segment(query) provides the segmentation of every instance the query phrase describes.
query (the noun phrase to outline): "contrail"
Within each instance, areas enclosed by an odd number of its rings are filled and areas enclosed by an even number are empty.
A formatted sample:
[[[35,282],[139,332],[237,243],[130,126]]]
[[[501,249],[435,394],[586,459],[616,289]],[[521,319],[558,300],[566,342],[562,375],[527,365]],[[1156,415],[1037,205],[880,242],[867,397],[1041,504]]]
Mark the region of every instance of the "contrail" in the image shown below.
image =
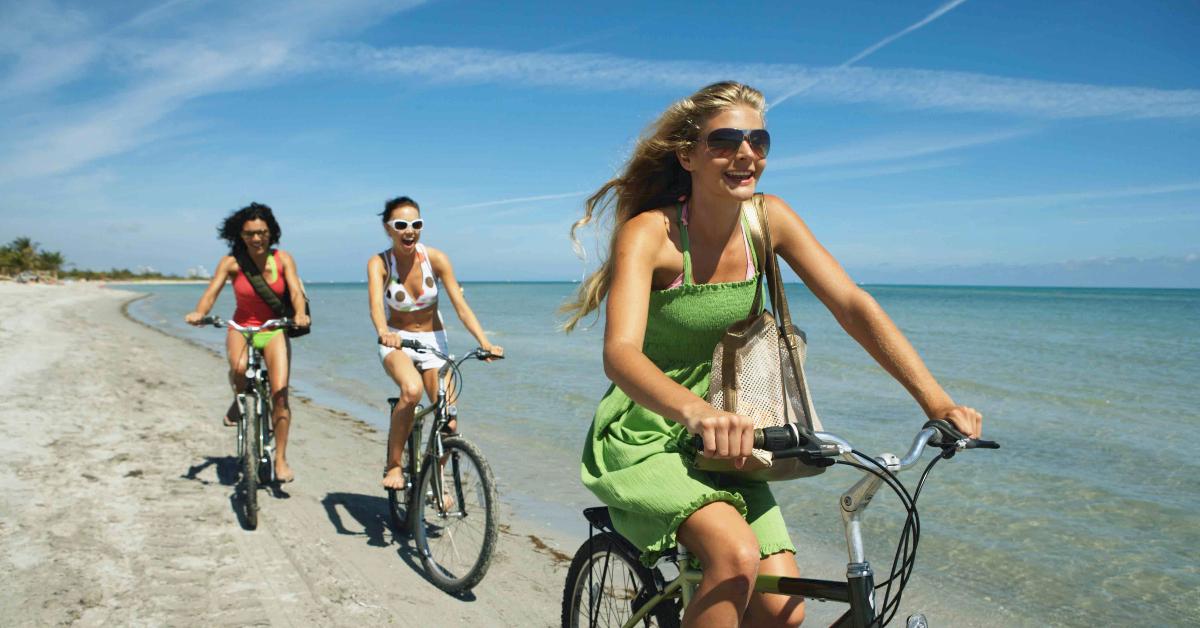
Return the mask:
[[[940,6],[921,20],[865,49],[839,65],[836,69],[842,69],[850,66],[898,39],[934,21],[949,11],[966,2],[966,0],[951,0]],[[786,93],[768,106],[768,109],[776,106],[795,95],[807,90],[814,86],[820,79],[809,82]]]
[[[585,191],[575,192],[517,198],[483,202],[463,205],[440,209],[440,211],[471,209],[529,202],[575,197],[589,194]]]

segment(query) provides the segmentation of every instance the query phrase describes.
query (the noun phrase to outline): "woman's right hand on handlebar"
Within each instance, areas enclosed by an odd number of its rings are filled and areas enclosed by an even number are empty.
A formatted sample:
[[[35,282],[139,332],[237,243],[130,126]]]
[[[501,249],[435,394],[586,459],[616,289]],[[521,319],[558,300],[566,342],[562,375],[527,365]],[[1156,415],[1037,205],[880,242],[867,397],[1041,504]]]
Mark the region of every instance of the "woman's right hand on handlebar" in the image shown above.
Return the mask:
[[[701,436],[703,440],[703,455],[712,458],[735,459],[735,464],[739,469],[747,456],[751,455],[753,449],[754,421],[748,417],[716,409],[704,402],[702,407],[698,407],[693,416],[685,417],[681,422],[689,433]]]
[[[402,339],[399,334],[390,332],[379,335],[379,344],[388,347],[400,350]]]
[[[204,317],[204,315],[197,311],[193,311],[186,315],[185,316],[185,322],[190,325],[197,326],[201,326],[201,321]]]

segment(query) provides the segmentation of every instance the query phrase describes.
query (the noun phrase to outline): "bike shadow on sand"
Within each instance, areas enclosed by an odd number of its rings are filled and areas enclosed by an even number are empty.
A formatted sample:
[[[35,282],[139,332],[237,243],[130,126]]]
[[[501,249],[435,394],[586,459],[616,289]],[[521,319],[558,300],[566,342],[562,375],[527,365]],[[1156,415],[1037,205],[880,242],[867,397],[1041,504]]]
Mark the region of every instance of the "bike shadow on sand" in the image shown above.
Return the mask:
[[[429,584],[435,584],[428,577],[421,562],[418,550],[412,540],[409,530],[397,531],[393,529],[390,520],[388,500],[385,496],[339,492],[327,494],[322,500],[328,518],[338,534],[353,536],[365,536],[370,547],[390,547],[393,541],[398,547],[397,554],[413,571],[420,574]],[[468,602],[475,601],[476,597],[471,591],[460,594],[447,594],[448,597]],[[355,522],[357,526],[348,527],[343,513]],[[361,527],[361,531],[356,531],[350,527]],[[390,533],[391,541],[387,538]]]
[[[195,481],[207,486],[214,482],[199,476],[208,468],[213,467],[215,472],[218,485],[234,488],[229,494],[230,506],[237,518],[239,525],[246,530],[252,530],[246,518],[244,505],[244,498],[240,482],[241,467],[239,458],[232,456],[206,456],[202,462],[190,466],[186,472],[179,477],[183,479]],[[290,494],[283,490],[282,485],[277,482],[273,482],[263,486],[275,499],[290,499]]]

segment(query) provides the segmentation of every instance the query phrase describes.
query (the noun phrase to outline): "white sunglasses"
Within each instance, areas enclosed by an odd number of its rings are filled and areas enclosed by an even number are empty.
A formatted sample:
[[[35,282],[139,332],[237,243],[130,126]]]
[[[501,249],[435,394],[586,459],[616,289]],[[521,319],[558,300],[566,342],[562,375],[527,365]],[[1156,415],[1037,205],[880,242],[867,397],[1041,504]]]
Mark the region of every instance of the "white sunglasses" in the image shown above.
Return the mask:
[[[397,232],[407,230],[411,224],[412,229],[418,231],[423,228],[423,219],[417,219],[411,222],[403,220],[397,219],[389,222],[390,227]]]

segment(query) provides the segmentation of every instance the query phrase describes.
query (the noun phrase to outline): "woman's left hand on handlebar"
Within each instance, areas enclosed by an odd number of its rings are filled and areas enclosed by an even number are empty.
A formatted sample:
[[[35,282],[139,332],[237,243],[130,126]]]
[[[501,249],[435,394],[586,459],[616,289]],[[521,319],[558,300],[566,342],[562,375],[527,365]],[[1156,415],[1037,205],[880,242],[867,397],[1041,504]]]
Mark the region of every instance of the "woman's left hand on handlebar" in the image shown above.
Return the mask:
[[[293,322],[296,327],[305,328],[311,326],[311,319],[308,315],[299,313],[294,316]]]
[[[975,409],[967,406],[957,405],[944,412],[940,413],[937,418],[944,418],[954,425],[959,431],[971,438],[978,438],[981,436],[982,422],[982,414]]]
[[[481,345],[480,348],[492,355],[501,358],[504,356],[504,350],[501,346],[488,343]],[[485,361],[492,361],[492,358],[485,358]]]

